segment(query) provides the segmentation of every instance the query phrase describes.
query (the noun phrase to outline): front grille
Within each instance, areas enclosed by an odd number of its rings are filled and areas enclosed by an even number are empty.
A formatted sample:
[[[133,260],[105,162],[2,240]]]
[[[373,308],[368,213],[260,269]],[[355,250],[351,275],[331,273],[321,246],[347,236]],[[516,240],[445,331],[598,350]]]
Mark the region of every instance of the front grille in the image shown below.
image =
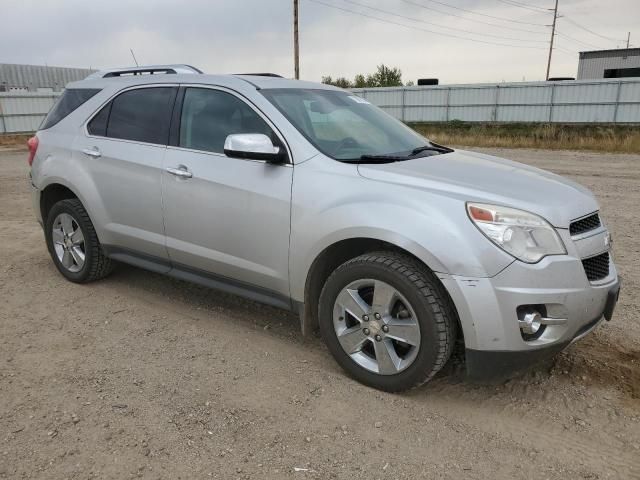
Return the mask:
[[[582,262],[588,280],[592,282],[605,278],[609,273],[609,252],[604,253],[593,257],[583,259]]]
[[[596,211],[596,213],[575,221],[571,223],[569,228],[571,236],[575,236],[597,228],[601,225],[599,215]]]

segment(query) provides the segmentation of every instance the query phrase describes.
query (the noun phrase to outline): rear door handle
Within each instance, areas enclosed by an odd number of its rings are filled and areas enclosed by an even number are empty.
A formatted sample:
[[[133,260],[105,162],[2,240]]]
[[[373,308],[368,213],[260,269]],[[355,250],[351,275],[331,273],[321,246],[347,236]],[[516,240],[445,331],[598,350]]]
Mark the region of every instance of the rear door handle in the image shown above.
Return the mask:
[[[192,178],[192,174],[187,168],[187,167],[180,165],[182,166],[176,167],[170,167],[166,168],[166,171],[171,174],[181,178]]]
[[[101,153],[99,149],[96,147],[92,147],[94,148],[88,148],[83,150],[83,153],[89,156],[96,158],[101,157]]]

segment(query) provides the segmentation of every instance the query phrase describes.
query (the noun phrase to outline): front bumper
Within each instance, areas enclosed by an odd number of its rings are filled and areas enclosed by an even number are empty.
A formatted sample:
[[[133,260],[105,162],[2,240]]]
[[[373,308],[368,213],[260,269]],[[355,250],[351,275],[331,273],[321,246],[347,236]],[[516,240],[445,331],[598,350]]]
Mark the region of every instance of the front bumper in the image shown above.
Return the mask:
[[[620,281],[611,255],[608,276],[592,283],[587,279],[581,258],[600,252],[591,250],[610,246],[602,240],[609,235],[604,228],[587,237],[579,239],[564,238],[568,251],[567,255],[549,256],[534,265],[515,261],[501,272],[491,278],[476,278],[451,275],[438,275],[449,292],[458,312],[465,342],[468,373],[473,377],[500,377],[507,373],[524,369],[539,361],[552,356],[596,327],[604,317],[610,319],[618,296]],[[538,336],[528,337],[523,334],[518,323],[520,310],[526,307],[543,311],[545,316],[551,319],[565,319],[561,323],[546,325]]]
[[[477,381],[493,381],[506,379],[535,365],[551,358],[572,343],[587,335],[605,320],[611,320],[619,295],[621,282],[618,278],[607,293],[607,298],[604,309],[594,320],[585,324],[577,331],[572,339],[554,343],[539,348],[515,351],[486,351],[467,348],[465,352],[467,375],[470,379]]]

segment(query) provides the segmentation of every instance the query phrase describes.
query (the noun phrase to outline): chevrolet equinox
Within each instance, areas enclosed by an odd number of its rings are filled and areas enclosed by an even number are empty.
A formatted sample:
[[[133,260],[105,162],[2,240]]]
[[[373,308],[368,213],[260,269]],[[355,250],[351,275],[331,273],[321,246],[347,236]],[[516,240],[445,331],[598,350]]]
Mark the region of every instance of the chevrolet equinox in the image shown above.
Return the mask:
[[[620,285],[612,258],[610,236],[591,191],[558,175],[500,158],[437,145],[353,93],[326,85],[285,79],[269,74],[208,76],[185,64],[101,71],[68,86],[29,142],[33,207],[42,226],[50,255],[61,274],[72,282],[84,283],[106,277],[118,261],[237,294],[299,313],[303,335],[319,330],[331,354],[345,371],[360,382],[387,391],[401,391],[427,382],[446,364],[456,343],[464,348],[466,372],[474,378],[503,377],[553,355],[612,316]]]

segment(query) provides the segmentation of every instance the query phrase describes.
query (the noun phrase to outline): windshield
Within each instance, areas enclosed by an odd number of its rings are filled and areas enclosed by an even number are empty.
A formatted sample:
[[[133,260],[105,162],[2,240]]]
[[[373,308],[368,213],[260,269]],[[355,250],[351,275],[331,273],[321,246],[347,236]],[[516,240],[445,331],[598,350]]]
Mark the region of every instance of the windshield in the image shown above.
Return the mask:
[[[344,161],[361,159],[369,157],[394,157],[395,160],[417,154],[416,149],[430,145],[427,140],[402,123],[358,96],[342,91],[305,89],[265,89],[260,92],[319,150],[334,159]]]

